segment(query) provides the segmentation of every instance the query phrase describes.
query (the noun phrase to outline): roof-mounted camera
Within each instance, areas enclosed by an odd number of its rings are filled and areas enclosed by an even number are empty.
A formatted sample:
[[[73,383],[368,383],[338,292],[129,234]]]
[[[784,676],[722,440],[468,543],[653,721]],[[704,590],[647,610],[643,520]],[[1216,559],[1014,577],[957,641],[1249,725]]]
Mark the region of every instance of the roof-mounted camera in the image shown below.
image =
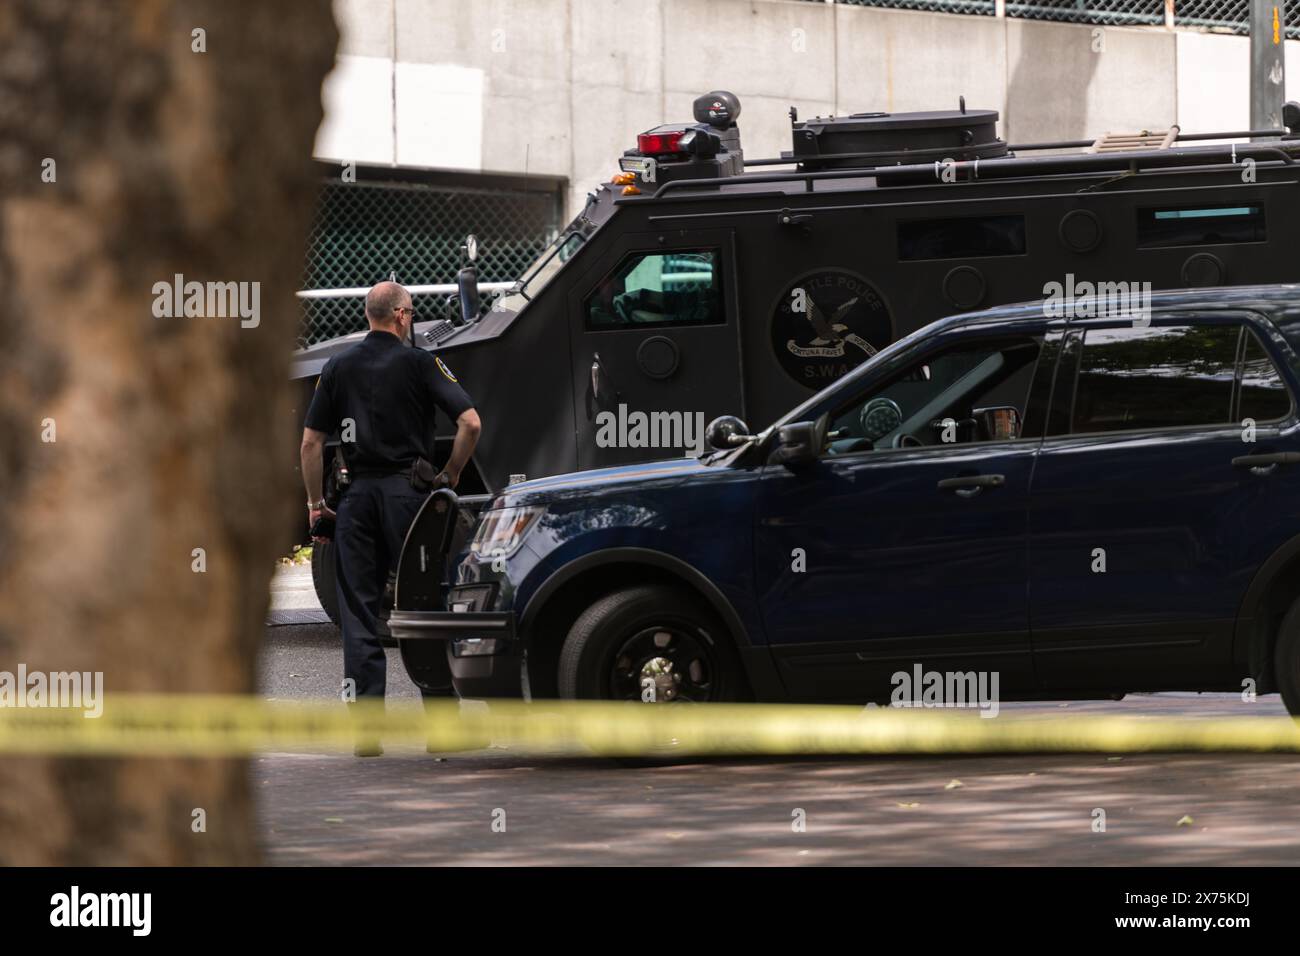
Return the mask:
[[[738,97],[728,91],[719,90],[710,92],[697,98],[693,103],[693,116],[697,122],[722,130],[733,128],[740,114],[741,107]]]
[[[1283,123],[1291,137],[1300,137],[1300,102],[1294,101],[1288,101],[1283,105],[1282,112],[1282,117]]]

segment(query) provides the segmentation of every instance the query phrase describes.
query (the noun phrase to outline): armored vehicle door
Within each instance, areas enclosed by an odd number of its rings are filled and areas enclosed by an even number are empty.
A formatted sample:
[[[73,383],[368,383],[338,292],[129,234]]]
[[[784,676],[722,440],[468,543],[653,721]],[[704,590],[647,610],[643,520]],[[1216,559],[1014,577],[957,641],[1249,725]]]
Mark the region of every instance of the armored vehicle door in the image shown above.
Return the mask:
[[[628,234],[612,245],[575,282],[568,293],[578,462],[581,469],[696,454],[703,449],[703,427],[715,416],[726,413],[743,416],[733,237],[729,229]]]

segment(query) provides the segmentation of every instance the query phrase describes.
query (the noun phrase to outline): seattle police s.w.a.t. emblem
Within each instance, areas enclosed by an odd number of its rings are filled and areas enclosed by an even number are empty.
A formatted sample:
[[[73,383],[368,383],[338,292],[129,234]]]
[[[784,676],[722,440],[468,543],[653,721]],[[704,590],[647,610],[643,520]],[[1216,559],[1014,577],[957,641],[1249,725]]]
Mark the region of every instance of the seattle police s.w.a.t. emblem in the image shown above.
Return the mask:
[[[772,344],[777,361],[794,380],[811,389],[822,388],[864,361],[893,340],[893,323],[887,305],[877,291],[866,279],[845,270],[826,269],[800,277],[786,289],[777,304],[772,324]]]

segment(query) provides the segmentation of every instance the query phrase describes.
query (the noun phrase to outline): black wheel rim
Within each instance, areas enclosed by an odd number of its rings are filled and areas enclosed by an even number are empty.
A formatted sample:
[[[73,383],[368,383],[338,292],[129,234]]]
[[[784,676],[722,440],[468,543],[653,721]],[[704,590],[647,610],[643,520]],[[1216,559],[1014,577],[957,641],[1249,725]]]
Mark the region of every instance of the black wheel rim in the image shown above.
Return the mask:
[[[715,699],[718,675],[712,647],[705,637],[696,630],[673,623],[663,623],[641,628],[624,639],[611,658],[607,676],[609,698],[617,700],[637,700],[648,703],[704,702]]]

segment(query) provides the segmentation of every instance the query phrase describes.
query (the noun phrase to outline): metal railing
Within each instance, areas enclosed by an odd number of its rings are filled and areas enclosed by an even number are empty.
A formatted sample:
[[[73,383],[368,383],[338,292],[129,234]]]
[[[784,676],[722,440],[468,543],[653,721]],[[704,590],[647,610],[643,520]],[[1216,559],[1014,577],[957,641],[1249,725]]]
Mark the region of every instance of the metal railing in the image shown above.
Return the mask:
[[[369,291],[369,287],[354,287],[352,288],[302,290],[294,293],[299,299],[320,300],[355,298],[363,297]],[[458,286],[453,283],[440,284],[408,285],[404,286],[413,297],[430,295],[443,296],[455,296],[458,292]],[[480,294],[503,291],[513,285],[512,281],[477,283]]]
[[[294,295],[302,302],[305,314],[324,307],[340,315],[347,316],[350,326],[331,335],[318,335],[314,338],[308,338],[306,325],[298,343],[300,347],[365,329],[367,325],[361,300],[368,293],[369,287],[299,290]],[[413,284],[404,286],[411,295],[417,323],[442,319],[460,322],[459,287],[453,283]],[[477,283],[480,300],[479,316],[487,312],[500,294],[514,285],[513,280]]]

